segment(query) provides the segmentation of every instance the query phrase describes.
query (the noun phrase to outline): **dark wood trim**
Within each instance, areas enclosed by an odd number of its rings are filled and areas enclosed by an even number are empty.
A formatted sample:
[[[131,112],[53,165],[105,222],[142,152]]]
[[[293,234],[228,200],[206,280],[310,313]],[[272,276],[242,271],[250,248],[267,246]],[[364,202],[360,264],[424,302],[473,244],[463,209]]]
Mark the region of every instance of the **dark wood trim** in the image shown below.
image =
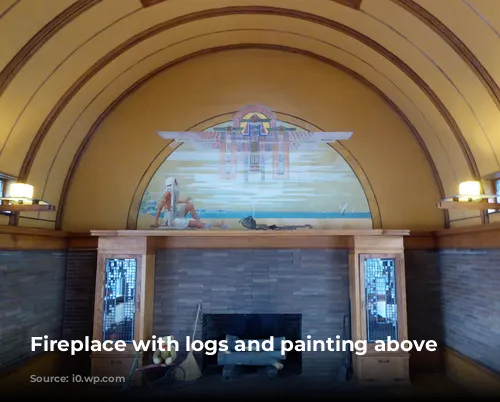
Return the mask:
[[[0,250],[63,250],[67,249],[67,234],[60,231],[32,228],[5,226],[0,226]]]
[[[267,236],[248,236],[243,233],[239,236],[224,236],[225,232],[217,233],[213,236],[207,236],[203,232],[196,235],[176,236],[161,236],[153,237],[159,248],[213,248],[217,249],[226,248],[310,248],[315,249],[334,248],[338,249],[349,248],[348,236],[334,236],[326,230],[324,235],[319,231],[315,231],[313,236],[296,232],[283,234],[277,233],[265,233]],[[500,223],[463,228],[446,229],[437,231],[412,232],[407,236],[403,236],[404,250],[487,249],[500,249]],[[27,250],[46,249],[54,250],[77,249],[97,249],[98,236],[92,236],[90,232],[75,233],[56,230],[22,227],[0,226],[0,250]]]
[[[339,4],[342,5],[352,8],[356,10],[359,10],[361,6],[362,0],[329,0]]]
[[[140,0],[141,3],[143,8],[145,8],[153,6],[157,4],[163,3],[164,2],[168,0]]]
[[[500,110],[500,88],[496,82],[479,60],[467,46],[443,23],[430,12],[413,0],[391,0],[396,4],[406,10],[425,24],[443,39],[462,59],[475,74],[489,93],[496,105]]]
[[[362,0],[328,0],[339,4],[352,8],[356,10],[359,10],[361,6]],[[141,3],[144,9],[145,8],[150,7],[164,2],[168,0],[140,0]]]
[[[450,378],[468,389],[479,396],[496,396],[500,395],[500,375],[482,366],[469,358],[450,348],[444,347],[442,351],[444,368],[446,373]]]
[[[410,232],[410,235],[403,238],[404,246],[404,250],[431,250],[436,249],[436,238],[430,230],[429,232]]]
[[[500,223],[493,223],[485,225],[479,225],[460,228],[445,229],[441,230],[424,232],[412,232],[404,238],[405,249],[438,249],[442,250],[447,249],[465,250],[470,249],[500,249]]]
[[[7,15],[14,7],[20,3],[20,0],[16,0],[16,1],[6,8],[4,12],[0,13],[0,19],[1,19]]]
[[[0,225],[0,234],[6,234],[27,235],[31,235],[52,237],[57,238],[69,236],[67,232],[60,231],[49,229],[34,228],[22,227],[18,227],[6,226]]]
[[[0,226],[0,250],[54,250],[81,249],[97,249],[97,238],[91,237],[90,233],[73,233],[56,230],[35,228],[7,226]]]
[[[435,232],[433,233],[436,238],[436,248],[441,249],[500,249],[500,223],[490,223],[490,224],[478,226],[448,229]]]
[[[85,151],[94,133],[107,116],[125,99],[139,88],[146,82],[158,74],[174,66],[197,57],[212,53],[224,51],[247,49],[259,49],[283,51],[299,54],[318,60],[343,71],[363,83],[384,99],[389,105],[402,119],[412,133],[422,149],[427,159],[435,182],[438,188],[441,198],[445,197],[444,189],[437,169],[430,154],[418,132],[404,113],[395,103],[376,86],[359,74],[340,64],[332,60],[304,50],[282,46],[275,45],[253,44],[239,44],[219,47],[210,49],[206,49],[187,55],[163,65],[149,73],[131,86],[112,102],[97,119],[92,126],[76,152],[64,181],[56,214],[56,229],[61,229],[69,189],[81,157]],[[444,224],[445,228],[449,227],[449,214],[447,210],[443,210]]]
[[[92,250],[97,250],[98,244],[98,239],[94,237],[90,236],[90,234],[74,234],[68,236],[68,249],[78,249],[83,250],[81,249]]]
[[[60,30],[70,23],[83,13],[103,0],[78,0],[55,17],[33,36],[9,62],[0,73],[0,97],[7,87],[14,78],[35,53]]]
[[[81,76],[74,83],[59,100],[48,115],[35,136],[26,155],[19,176],[23,181],[28,177],[37,153],[45,137],[61,112],[82,87],[103,68],[117,57],[139,43],[160,33],[177,26],[202,19],[223,16],[242,14],[273,15],[299,19],[318,24],[343,33],[361,42],[393,63],[411,79],[423,91],[436,107],[452,131],[464,155],[473,179],[479,179],[479,170],[469,146],[452,115],[437,95],[423,79],[408,65],[399,58],[377,42],[352,28],[338,22],[317,15],[295,10],[263,6],[251,6],[245,7],[232,6],[215,9],[211,9],[193,13],[160,23],[132,37],[101,58]]]

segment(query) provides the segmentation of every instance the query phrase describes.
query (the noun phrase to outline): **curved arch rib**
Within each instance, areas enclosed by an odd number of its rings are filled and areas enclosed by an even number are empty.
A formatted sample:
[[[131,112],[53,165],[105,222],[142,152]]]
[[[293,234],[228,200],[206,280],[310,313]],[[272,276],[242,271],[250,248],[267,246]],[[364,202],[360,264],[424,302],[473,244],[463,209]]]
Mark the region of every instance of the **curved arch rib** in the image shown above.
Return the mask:
[[[78,149],[69,168],[61,193],[56,216],[56,229],[61,229],[65,206],[71,183],[79,163],[80,159],[90,142],[94,133],[102,122],[116,107],[141,86],[158,74],[168,69],[181,63],[210,53],[235,50],[248,49],[258,49],[284,51],[299,54],[313,58],[345,72],[367,86],[384,99],[389,105],[402,119],[408,127],[421,147],[426,157],[432,172],[433,177],[441,197],[445,197],[444,188],[439,176],[437,169],[423,140],[416,129],[400,108],[377,87],[365,78],[345,66],[325,57],[300,49],[283,46],[258,44],[238,44],[206,49],[192,53],[170,62],[154,70],[132,85],[110,104],[94,123]],[[443,210],[444,226],[449,228],[449,215],[447,210]]]

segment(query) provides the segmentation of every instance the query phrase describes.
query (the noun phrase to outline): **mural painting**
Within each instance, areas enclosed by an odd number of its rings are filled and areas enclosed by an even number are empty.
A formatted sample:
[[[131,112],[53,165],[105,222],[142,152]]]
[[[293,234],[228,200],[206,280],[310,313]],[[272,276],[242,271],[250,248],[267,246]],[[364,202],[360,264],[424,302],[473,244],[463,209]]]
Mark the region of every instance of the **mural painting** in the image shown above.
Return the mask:
[[[361,185],[352,169],[335,149],[330,144],[337,140],[348,140],[353,133],[309,132],[286,122],[277,120],[273,112],[264,107],[253,105],[243,109],[235,115],[233,120],[210,128],[202,132],[158,132],[162,138],[181,143],[167,158],[153,176],[143,196],[138,217],[137,229],[155,229],[159,230],[224,228],[233,230],[266,229],[372,229],[372,221],[368,203]]]

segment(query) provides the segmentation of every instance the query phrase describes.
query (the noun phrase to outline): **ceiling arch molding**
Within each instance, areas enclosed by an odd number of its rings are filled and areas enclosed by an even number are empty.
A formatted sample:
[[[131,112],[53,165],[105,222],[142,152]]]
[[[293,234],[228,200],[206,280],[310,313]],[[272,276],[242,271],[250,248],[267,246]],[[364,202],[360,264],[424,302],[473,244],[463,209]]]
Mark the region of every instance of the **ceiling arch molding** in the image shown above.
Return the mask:
[[[343,33],[359,41],[374,50],[394,64],[412,80],[427,96],[437,109],[449,127],[456,139],[466,160],[473,178],[479,178],[479,170],[471,150],[454,118],[438,96],[420,76],[400,59],[377,42],[365,35],[347,26],[317,15],[294,10],[261,6],[251,6],[245,7],[234,6],[201,11],[189,14],[158,24],[129,39],[101,58],[90,68],[68,89],[48,115],[37,132],[24,160],[19,175],[21,180],[26,180],[42,142],[55,121],[66,106],[80,89],[105,66],[121,54],[141,42],[159,33],[179,25],[205,18],[239,14],[249,14],[272,15],[300,19],[322,25]]]
[[[241,30],[231,30],[212,32],[184,39],[178,42],[168,44],[145,56],[129,66],[118,74],[111,80],[93,97],[91,101],[84,106],[64,135],[61,143],[54,155],[43,184],[42,189],[41,197],[44,198],[46,194],[45,192],[57,159],[62,151],[63,145],[70,135],[73,129],[83,117],[84,114],[97,99],[102,94],[117,80],[123,75],[149,58],[169,48],[194,39],[215,34],[232,34]],[[412,102],[402,89],[386,75],[370,64],[349,51],[325,41],[320,40],[309,36],[292,32],[275,30],[270,31],[264,30],[264,32],[272,32],[273,34],[284,33],[304,38],[327,45],[358,60],[386,79],[390,83],[404,96],[410,101],[417,111],[417,113],[421,115],[432,130],[431,125],[417,105]],[[452,173],[454,173],[453,167],[449,157],[449,153],[447,149],[441,142],[439,136],[435,136],[438,143],[440,143],[444,157],[448,162]],[[443,174],[436,165],[436,169],[439,175]],[[432,160],[432,153],[429,152],[428,160]],[[428,145],[424,145],[426,153],[428,149]],[[263,31],[259,28],[254,31]],[[454,180],[458,179],[455,175]],[[300,49],[297,46],[293,48]],[[424,139],[421,144],[425,143]],[[338,61],[335,65],[339,65]],[[417,135],[417,139],[421,136]],[[354,70],[348,67],[349,70]]]
[[[413,0],[390,0],[401,7],[423,22],[443,39],[465,62],[480,80],[489,93],[496,105],[500,110],[500,88],[482,64],[467,46],[444,24],[432,14]],[[0,73],[0,96],[15,76],[30,59],[33,54],[60,30],[90,8],[101,2],[103,0],[77,0],[42,28],[36,35],[31,38]],[[361,6],[361,0],[328,0],[359,10]],[[144,7],[155,5],[166,0],[158,0],[145,4],[145,0],[141,0]],[[16,1],[4,12],[2,16],[16,6],[20,1]]]
[[[420,20],[442,38],[462,59],[475,74],[492,98],[498,109],[500,109],[500,88],[496,82],[479,60],[467,46],[444,24],[437,18],[423,7],[413,0],[390,0],[407,11]]]
[[[133,230],[137,229],[137,220],[141,201],[147,187],[152,178],[161,165],[181,144],[174,141],[168,141],[164,147],[159,151],[154,159],[153,159],[137,184],[128,210],[128,214],[126,226],[126,230]],[[328,144],[336,151],[337,151],[350,167],[356,176],[362,188],[368,203],[371,215],[373,229],[382,229],[382,219],[380,211],[379,204],[368,177],[360,164],[347,148],[341,143],[337,141],[333,144]],[[200,131],[235,118],[236,111],[211,117],[187,129],[187,131]],[[273,111],[277,119],[290,123],[310,131],[325,131],[320,128],[298,117],[277,111]]]
[[[0,72],[0,96],[2,95],[9,84],[37,51],[59,31],[89,9],[103,0],[77,0],[54,18],[31,38]]]
[[[64,217],[65,206],[69,192],[71,184],[81,158],[88,146],[94,134],[100,125],[113,110],[129,96],[149,80],[168,69],[186,61],[208,54],[233,50],[252,49],[274,50],[298,54],[315,59],[340,70],[350,75],[368,87],[377,94],[399,115],[411,132],[421,148],[431,169],[432,175],[441,197],[445,196],[444,188],[436,166],[421,136],[408,118],[400,108],[383,92],[377,87],[365,78],[356,72],[339,63],[330,59],[308,51],[300,49],[278,45],[260,44],[238,44],[205,49],[184,56],[180,58],[167,63],[152,71],[133,84],[111,103],[100,115],[92,125],[76,152],[64,181],[58,204],[58,209],[56,215],[56,229],[61,229]],[[443,210],[444,227],[450,227],[450,218],[447,210]]]

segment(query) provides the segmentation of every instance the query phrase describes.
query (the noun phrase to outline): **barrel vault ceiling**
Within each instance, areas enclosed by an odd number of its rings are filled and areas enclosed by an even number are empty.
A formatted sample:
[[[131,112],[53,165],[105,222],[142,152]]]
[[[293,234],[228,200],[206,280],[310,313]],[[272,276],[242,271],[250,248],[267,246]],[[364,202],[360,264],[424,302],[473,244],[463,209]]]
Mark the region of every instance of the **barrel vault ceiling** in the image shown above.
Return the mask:
[[[443,194],[453,194],[459,181],[484,177],[500,170],[500,1],[493,0],[162,0],[0,0],[0,172],[37,184],[37,195],[59,205],[65,201],[69,183],[88,140],[98,125],[121,99],[158,71],[213,51],[229,51],[246,48],[293,52],[325,62],[349,72],[379,93],[403,119],[420,142]]]

